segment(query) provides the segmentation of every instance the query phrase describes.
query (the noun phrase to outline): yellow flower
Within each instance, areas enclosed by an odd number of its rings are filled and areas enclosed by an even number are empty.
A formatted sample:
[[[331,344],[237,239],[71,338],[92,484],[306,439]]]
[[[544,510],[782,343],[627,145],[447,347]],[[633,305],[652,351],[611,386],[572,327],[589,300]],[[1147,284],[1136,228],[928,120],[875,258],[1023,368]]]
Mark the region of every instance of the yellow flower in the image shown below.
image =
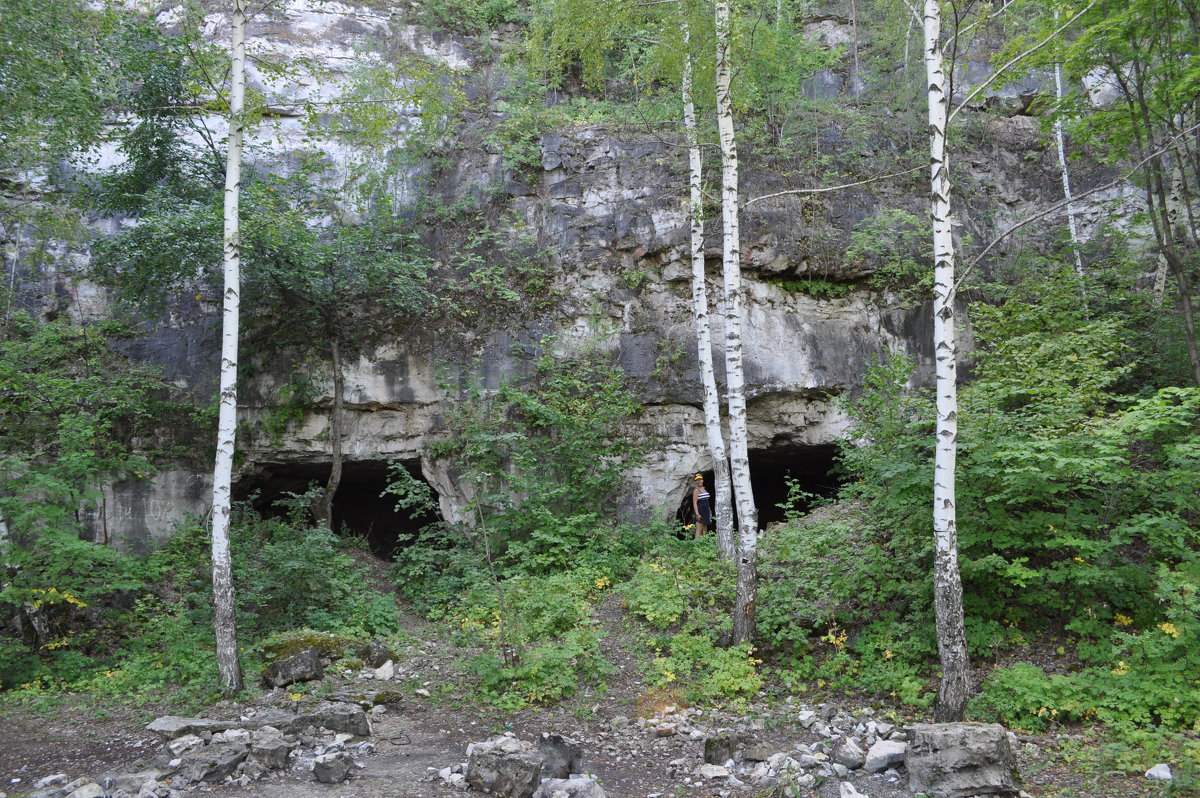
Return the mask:
[[[1125,627],[1130,627],[1133,623],[1133,619],[1129,616],[1119,613],[1115,613],[1114,621],[1118,626]]]
[[[287,694],[289,699],[294,702],[302,700],[304,696],[302,693],[295,692]]]
[[[1082,558],[1077,556],[1073,558],[1073,560],[1078,563],[1084,564],[1087,562]]]
[[[676,674],[672,671],[666,669],[663,673],[664,680],[668,683],[674,682],[676,679]]]
[[[602,590],[610,586],[611,582],[607,576],[602,576],[595,579],[594,582],[595,588],[598,590]]]
[[[1110,671],[1111,673],[1118,676],[1123,675],[1129,671],[1128,665],[1122,660],[1118,662],[1118,666]]]
[[[1169,622],[1165,622],[1158,625],[1158,628],[1173,638],[1179,638],[1181,633],[1176,628],[1174,624]]]
[[[894,657],[893,651],[889,648],[884,651],[884,659],[890,659]]]

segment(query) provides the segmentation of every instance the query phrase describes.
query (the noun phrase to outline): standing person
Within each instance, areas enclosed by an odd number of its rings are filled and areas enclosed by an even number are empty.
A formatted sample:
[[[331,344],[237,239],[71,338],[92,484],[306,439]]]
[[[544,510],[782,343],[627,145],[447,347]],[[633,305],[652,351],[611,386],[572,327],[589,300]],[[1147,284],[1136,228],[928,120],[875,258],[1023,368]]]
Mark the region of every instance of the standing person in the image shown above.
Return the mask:
[[[695,522],[695,537],[697,538],[706,533],[712,525],[710,495],[704,484],[703,474],[696,474],[694,481],[694,486],[692,497]]]

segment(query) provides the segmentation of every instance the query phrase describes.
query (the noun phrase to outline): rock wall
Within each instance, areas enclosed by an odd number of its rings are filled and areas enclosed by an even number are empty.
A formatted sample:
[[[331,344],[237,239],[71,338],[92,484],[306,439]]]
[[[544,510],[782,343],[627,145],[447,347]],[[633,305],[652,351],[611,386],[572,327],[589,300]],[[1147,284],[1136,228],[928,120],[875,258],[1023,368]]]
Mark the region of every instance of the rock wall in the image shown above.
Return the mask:
[[[512,343],[554,336],[562,347],[585,341],[610,348],[632,379],[645,406],[640,430],[664,442],[627,480],[619,511],[624,515],[673,514],[692,474],[712,468],[706,448],[690,308],[685,152],[680,147],[647,135],[590,126],[543,137],[541,169],[519,174],[506,167],[501,152],[484,144],[453,149],[441,171],[417,167],[433,180],[433,191],[449,201],[487,191],[496,217],[511,215],[553,252],[562,302],[538,318],[521,318],[469,337],[430,325],[378,346],[348,366],[345,382],[347,460],[419,460],[422,475],[438,493],[445,517],[460,518],[466,498],[449,464],[427,456],[444,408],[436,371],[443,363],[490,386],[522,374],[526,365],[512,354]],[[751,450],[801,452],[842,438],[849,423],[832,398],[859,389],[868,361],[891,349],[917,359],[919,383],[932,376],[931,324],[926,307],[907,305],[866,285],[872,265],[845,261],[850,231],[881,208],[898,207],[923,215],[926,190],[917,176],[814,197],[781,197],[753,205],[744,218],[747,309],[744,338]],[[979,115],[959,164],[960,228],[983,241],[1004,223],[1059,200],[1058,166],[1028,113],[1038,82],[1024,79],[1019,85],[999,86],[980,102],[1004,113]],[[250,46],[284,52],[291,59],[312,58],[335,71],[345,71],[368,41],[434,59],[470,77],[468,94],[481,102],[493,99],[502,80],[479,55],[481,42],[424,30],[386,7],[293,0],[251,23]],[[130,549],[146,547],[183,517],[205,515],[209,501],[208,465],[199,461],[166,468],[150,480],[112,486],[88,524],[96,537]],[[175,383],[205,397],[215,388],[219,311],[215,292],[206,289],[151,325],[129,354],[164,367]],[[328,418],[318,411],[286,431],[282,440],[242,439],[239,478],[268,476],[275,470],[328,464]],[[280,84],[255,72],[250,83],[268,95],[274,121],[260,132],[258,144],[284,162],[301,140],[298,104],[319,89],[315,79]],[[813,146],[865,174],[876,173],[875,162],[896,148],[885,132],[897,121],[879,118],[866,139],[832,123]],[[81,316],[101,312],[102,298],[93,286],[64,279],[70,260],[64,252],[62,275],[25,275],[24,292],[29,302],[56,303]],[[790,161],[744,151],[745,198],[794,187]],[[860,34],[837,3],[807,24],[814,39],[842,47]],[[284,376],[267,369],[243,395],[243,419],[252,423],[270,409]],[[871,80],[841,71],[816,76],[808,89],[817,96],[857,96]],[[778,278],[816,276],[850,287],[842,298],[822,298],[789,290]],[[711,226],[707,245],[711,302],[719,297],[720,239]],[[205,34],[222,42],[229,28],[223,9],[205,18]],[[350,162],[356,153],[334,140],[319,142],[334,163]],[[1107,171],[1091,167],[1074,179],[1082,190],[1111,178]],[[713,313],[716,360],[721,371],[721,319]],[[964,74],[963,90],[986,75],[974,63]],[[159,12],[160,24],[176,24],[178,8]],[[1095,217],[1112,211],[1093,202],[1086,211]],[[106,151],[100,163],[115,163],[115,151]],[[474,129],[488,125],[489,114],[480,114]]]

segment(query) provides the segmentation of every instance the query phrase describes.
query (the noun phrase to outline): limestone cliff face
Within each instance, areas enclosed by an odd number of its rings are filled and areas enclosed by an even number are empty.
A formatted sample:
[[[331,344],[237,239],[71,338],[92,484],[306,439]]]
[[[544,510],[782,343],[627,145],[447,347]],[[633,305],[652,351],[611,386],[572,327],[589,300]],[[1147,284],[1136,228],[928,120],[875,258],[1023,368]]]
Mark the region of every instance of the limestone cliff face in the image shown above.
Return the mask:
[[[435,370],[446,362],[490,386],[523,373],[524,362],[512,355],[512,343],[554,336],[562,348],[584,340],[611,348],[637,388],[646,410],[638,424],[663,443],[625,486],[621,511],[674,513],[694,472],[708,470],[688,287],[685,155],[681,148],[654,137],[589,126],[542,137],[540,168],[517,173],[506,166],[502,153],[483,144],[448,149],[440,170],[415,168],[447,202],[486,191],[493,217],[519,222],[551,255],[560,299],[552,309],[471,332],[430,323],[374,348],[349,365],[346,376],[346,456],[353,465],[405,460],[437,490],[445,516],[459,517],[465,498],[448,463],[428,458],[444,407]],[[843,436],[849,424],[832,399],[859,388],[868,360],[892,349],[916,358],[922,382],[931,374],[930,323],[926,309],[869,288],[870,263],[846,261],[850,231],[886,207],[925,213],[923,172],[904,178],[811,197],[781,197],[754,204],[746,211],[743,242],[748,300],[744,345],[749,398],[750,447],[780,470],[792,461],[803,472],[805,458]],[[1008,115],[980,114],[973,122],[971,144],[955,164],[961,231],[983,241],[1008,221],[1060,199],[1053,151],[1045,146],[1022,98],[1038,89],[1027,82],[993,90],[986,103]],[[251,41],[343,71],[368,40],[439,61],[470,76],[468,93],[485,105],[499,83],[475,40],[427,31],[385,7],[294,0],[251,24]],[[120,545],[136,548],[169,531],[171,521],[207,511],[207,463],[167,467],[151,481],[112,486],[94,526]],[[205,396],[216,386],[218,297],[204,290],[152,326],[131,354],[163,366],[176,383]],[[244,491],[290,473],[293,490],[329,463],[328,418],[318,410],[287,430],[282,440],[242,439],[239,479]],[[886,134],[897,122],[884,118],[864,137],[840,124],[814,124],[816,153],[842,160],[864,175],[896,162],[897,141]],[[302,137],[296,105],[310,90],[302,80],[284,85],[252,73],[250,82],[268,94],[276,123],[260,135],[272,158],[285,158]],[[750,198],[804,185],[803,155],[760,157],[748,146],[744,153],[743,196]],[[100,312],[94,289],[59,276],[26,280],[26,294],[58,299],[76,313]],[[241,397],[247,422],[269,411],[283,377],[267,368]],[[809,82],[812,95],[854,98],[870,82],[844,71],[823,73]],[[856,35],[845,13],[834,8],[807,24],[814,38],[836,46]],[[814,277],[847,287],[843,297],[825,298],[789,289],[788,279]],[[710,233],[710,302],[719,299],[719,237]],[[206,34],[223,42],[228,25],[221,12],[207,16]],[[320,144],[335,163],[354,155],[333,139]],[[444,262],[452,257],[449,242],[430,229],[428,239]],[[1107,176],[1095,168],[1075,178],[1084,189]],[[168,26],[178,11],[166,8],[158,16]],[[720,342],[720,314],[713,313],[714,340]],[[473,129],[489,124],[482,113]],[[919,131],[903,135],[923,143]]]

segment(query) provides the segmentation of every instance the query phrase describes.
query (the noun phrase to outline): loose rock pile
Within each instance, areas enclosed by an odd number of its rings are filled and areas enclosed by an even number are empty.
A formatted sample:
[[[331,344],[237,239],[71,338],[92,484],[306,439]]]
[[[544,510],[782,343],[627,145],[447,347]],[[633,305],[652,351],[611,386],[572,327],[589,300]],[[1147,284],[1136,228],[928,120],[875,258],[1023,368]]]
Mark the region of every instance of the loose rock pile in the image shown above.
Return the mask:
[[[904,728],[863,712],[858,717],[832,707],[799,710],[795,720],[818,737],[814,742],[772,743],[763,728],[712,729],[704,726],[704,712],[672,709],[651,719],[613,718],[610,731],[585,741],[595,754],[637,756],[639,738],[656,747],[677,747],[682,755],[703,742],[703,756],[683,755],[670,761],[668,774],[684,788],[701,788],[726,797],[742,791],[782,790],[788,794],[814,794],[839,798],[924,794],[947,798],[1021,795],[1008,733],[1000,726],[981,724],[921,724]],[[461,790],[470,789],[501,798],[599,798],[605,794],[598,784],[581,774],[586,770],[580,745],[556,735],[544,735],[536,746],[509,733],[468,747],[468,761],[439,769],[429,767],[427,778]]]
[[[332,704],[312,712],[298,713],[272,711],[234,721],[169,716],[158,718],[146,728],[164,739],[163,751],[150,761],[138,760],[130,771],[71,781],[62,773],[40,780],[26,798],[177,798],[193,788],[221,782],[234,782],[244,786],[278,772],[293,770],[312,773],[314,780],[325,783],[341,783],[361,764],[356,759],[374,752],[374,744],[363,739],[371,734],[370,719],[360,707],[349,704]]]

